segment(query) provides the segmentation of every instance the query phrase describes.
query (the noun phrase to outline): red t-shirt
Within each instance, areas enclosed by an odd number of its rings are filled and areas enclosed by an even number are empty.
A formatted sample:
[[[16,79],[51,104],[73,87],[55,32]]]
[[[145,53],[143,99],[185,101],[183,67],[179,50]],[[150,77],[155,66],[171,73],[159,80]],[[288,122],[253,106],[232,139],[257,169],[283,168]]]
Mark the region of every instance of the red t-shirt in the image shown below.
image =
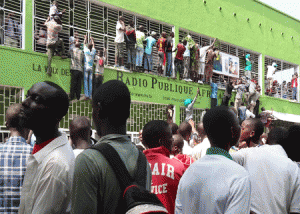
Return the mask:
[[[56,138],[54,138],[49,140],[48,140],[40,144],[35,144],[33,149],[32,154],[34,154],[41,150],[43,148],[47,145],[52,141]]]
[[[184,45],[180,43],[177,45],[177,50],[176,59],[183,60],[183,53],[184,53],[186,49]]]
[[[184,165],[185,169],[186,171],[188,167],[194,162],[196,161],[193,158],[188,155],[184,154],[179,154],[177,155],[173,158],[173,159],[178,161]]]
[[[160,201],[161,201],[168,211],[168,213],[174,213],[175,207],[175,201],[178,187],[180,179],[185,171],[184,165],[178,161],[169,158],[170,153],[165,147],[161,146],[161,147],[145,150],[144,153],[150,165],[152,173],[152,177],[151,192],[156,194]]]
[[[166,39],[162,37],[163,38],[158,39],[157,43],[158,51],[161,52],[165,53],[166,42],[167,40]]]

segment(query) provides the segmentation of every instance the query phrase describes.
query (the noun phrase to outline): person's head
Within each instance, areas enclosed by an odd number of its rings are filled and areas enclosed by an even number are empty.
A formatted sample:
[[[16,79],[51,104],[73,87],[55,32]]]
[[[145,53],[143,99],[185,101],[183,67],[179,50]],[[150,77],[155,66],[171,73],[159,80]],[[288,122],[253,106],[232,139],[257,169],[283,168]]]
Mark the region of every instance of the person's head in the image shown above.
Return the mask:
[[[246,109],[250,110],[250,106],[249,104],[246,108]]]
[[[167,109],[173,109],[174,107],[174,105],[170,104],[167,106]]]
[[[162,32],[161,36],[164,38],[168,37],[167,36],[166,32]]]
[[[24,127],[28,128],[34,131],[43,129],[48,128],[58,127],[60,120],[67,114],[69,106],[69,101],[67,93],[58,85],[52,82],[48,81],[40,82],[35,84],[29,89],[27,93],[26,98],[22,103],[21,115],[24,120]]]
[[[139,29],[141,32],[144,32],[144,27],[141,25],[140,24]]]
[[[54,16],[54,20],[57,24],[61,24],[62,23],[61,20],[60,16],[56,15]]]
[[[171,32],[170,35],[171,38],[174,38],[174,32]]]
[[[272,64],[273,67],[277,68],[278,66],[274,61]]]
[[[58,7],[58,2],[57,1],[53,1],[52,4],[52,5],[56,5],[54,6]]]
[[[269,132],[268,137],[266,143],[266,144],[273,145],[277,144],[282,145],[284,145],[286,142],[288,135],[288,130],[282,127],[277,127],[275,128],[274,128]]]
[[[69,131],[70,129],[70,137],[75,147],[78,147],[80,142],[85,142],[89,144],[91,143],[90,139],[91,135],[91,124],[89,118],[88,118],[84,116],[80,116],[75,118],[70,122]]]
[[[157,35],[155,31],[152,31],[151,34],[152,37],[156,39],[157,37]]]
[[[174,135],[178,133],[178,128],[179,128],[177,124],[175,123],[169,123],[169,126],[171,130],[173,136]]]
[[[234,114],[234,112],[227,107],[220,106],[212,109],[205,114],[203,119],[204,129],[210,142],[212,147],[218,147],[229,151],[230,147],[236,145],[240,136],[240,129],[239,122],[237,118]]]
[[[6,122],[5,124],[6,126],[10,131],[12,135],[12,132],[15,132],[24,138],[27,139],[29,133],[29,129],[23,127],[22,124],[23,124],[22,121],[21,112],[22,104],[14,104],[10,106],[9,106],[6,112]]]
[[[186,46],[187,44],[187,40],[183,40],[183,45]]]
[[[120,21],[124,22],[125,20],[126,19],[122,16],[120,16],[119,18],[119,22]]]
[[[202,47],[208,46],[207,45],[207,43],[205,42],[203,42]]]
[[[179,134],[176,134],[172,136],[173,140],[172,147],[171,155],[172,154],[175,156],[182,153],[182,150],[184,145],[184,141],[183,137]]]
[[[75,41],[75,46],[76,48],[80,48],[81,44],[78,40],[76,43]]]
[[[181,123],[178,128],[178,134],[179,134],[185,139],[183,140],[189,141],[191,134],[192,130],[192,126],[187,122],[185,121]]]
[[[230,106],[234,106],[234,102],[230,102]]]
[[[264,124],[258,119],[250,118],[243,121],[241,127],[241,134],[240,141],[245,141],[248,143],[248,147],[251,140],[254,143],[259,141],[261,135],[263,134],[264,130]]]
[[[125,83],[117,80],[111,80],[106,82],[97,88],[93,96],[93,119],[98,135],[102,137],[103,135],[102,131],[113,130],[118,130],[123,127],[127,128],[126,127],[126,122],[130,114],[130,106],[131,102],[130,93],[128,88]]]
[[[103,50],[98,50],[98,55],[99,57],[103,57]]]
[[[244,102],[241,102],[241,106],[244,106],[245,105]]]
[[[205,135],[206,137],[206,132],[205,132],[203,123],[201,121],[197,126],[197,131],[200,137],[203,138]]]
[[[162,146],[163,146],[171,152],[172,142],[172,136],[171,131],[167,122],[166,121],[158,120],[154,120],[149,122],[144,126],[142,135],[143,139],[143,145],[145,145],[147,149],[148,148],[156,148]]]
[[[228,107],[233,111],[236,117],[238,117],[238,113],[237,109],[233,106]]]
[[[200,48],[199,47],[199,44],[197,42],[195,45],[196,49]]]
[[[92,51],[93,45],[90,41],[90,44],[89,42],[87,46],[90,51]]]
[[[300,162],[300,158],[297,152],[297,139],[299,138],[300,134],[300,125],[292,125],[288,130],[288,137],[285,144],[282,145],[282,146],[286,152],[289,158],[294,161],[299,162]]]
[[[262,106],[261,111],[265,111],[265,108],[263,107]]]
[[[129,24],[131,27],[134,27],[134,22],[135,21],[131,20],[130,19]]]
[[[257,92],[260,92],[261,90],[260,84],[259,86],[258,84],[256,88]]]

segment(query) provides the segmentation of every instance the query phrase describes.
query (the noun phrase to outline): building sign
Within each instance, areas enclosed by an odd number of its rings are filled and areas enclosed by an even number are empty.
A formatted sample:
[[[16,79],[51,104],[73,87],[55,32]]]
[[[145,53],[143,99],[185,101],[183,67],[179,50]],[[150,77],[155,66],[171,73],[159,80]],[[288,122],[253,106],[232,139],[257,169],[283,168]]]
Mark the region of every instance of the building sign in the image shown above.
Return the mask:
[[[213,72],[223,75],[232,77],[239,78],[239,58],[235,56],[227,54],[222,52],[218,52],[213,64]]]
[[[120,71],[105,69],[104,78],[105,81],[112,80],[118,80],[124,82],[128,87],[131,93],[132,100],[147,102],[159,103],[172,104],[183,104],[185,99],[192,99],[196,96],[197,90],[197,86],[199,86],[200,90],[200,93],[197,100],[196,105],[199,108],[207,108],[210,104],[210,100],[211,88],[209,85],[200,87],[202,85],[196,85],[193,83],[186,83],[182,81],[175,80],[164,77],[160,77],[153,75],[147,75],[139,73],[132,73]]]

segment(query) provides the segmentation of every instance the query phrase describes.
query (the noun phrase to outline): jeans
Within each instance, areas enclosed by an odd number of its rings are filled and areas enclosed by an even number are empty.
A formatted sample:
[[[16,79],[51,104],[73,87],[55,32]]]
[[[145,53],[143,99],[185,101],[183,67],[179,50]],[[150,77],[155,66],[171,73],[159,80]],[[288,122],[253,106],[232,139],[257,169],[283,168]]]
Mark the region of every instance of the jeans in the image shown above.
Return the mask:
[[[174,61],[176,69],[176,74],[179,73],[180,75],[181,80],[183,77],[183,60],[175,59],[175,63]]]
[[[92,89],[93,83],[92,85],[93,74],[93,70],[91,68],[87,68],[87,70],[85,67],[84,74],[84,93],[86,97],[92,98]]]
[[[170,77],[172,74],[172,52],[166,52],[167,56],[167,67],[166,76]]]
[[[83,72],[82,71],[74,70],[70,70],[71,74],[71,78],[70,99],[73,100],[76,95],[77,100],[81,99],[80,98],[81,90],[81,85],[83,74]]]
[[[297,87],[293,87],[292,92],[292,99],[297,100],[297,96],[296,98],[297,94]]]
[[[144,49],[140,47],[137,47],[136,50],[136,66],[142,66],[143,59]]]
[[[145,54],[144,69],[147,70],[152,71],[152,55],[150,54],[146,54],[145,52]]]
[[[128,59],[127,63],[130,65],[134,64],[135,62],[135,46],[133,45],[128,45],[127,48],[127,53]]]

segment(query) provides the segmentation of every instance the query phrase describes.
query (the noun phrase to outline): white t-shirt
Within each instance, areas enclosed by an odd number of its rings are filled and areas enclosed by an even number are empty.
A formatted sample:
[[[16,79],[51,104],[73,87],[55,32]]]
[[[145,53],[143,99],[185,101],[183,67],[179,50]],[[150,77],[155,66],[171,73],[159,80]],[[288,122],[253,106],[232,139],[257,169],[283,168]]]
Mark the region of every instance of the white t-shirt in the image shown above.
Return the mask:
[[[250,213],[250,197],[251,191],[249,174],[245,169],[228,158],[220,155],[207,155],[191,164],[182,177],[179,184],[175,204],[175,214],[197,213],[214,214],[231,214]]]
[[[267,78],[272,78],[275,70],[276,70],[276,68],[272,66],[267,66],[268,70],[267,74]]]
[[[56,6],[54,5],[53,4],[50,8],[49,15],[50,17],[58,13],[58,10]]]
[[[206,52],[210,46],[205,46],[201,48],[200,49],[200,62],[205,62],[206,54]]]
[[[124,31],[120,30],[121,27],[122,29],[122,25],[118,20],[116,27],[116,34],[115,41],[116,43],[120,43],[124,42]]]
[[[82,152],[85,150],[83,149],[75,149],[73,150],[75,157],[75,158]]]
[[[257,214],[274,213],[286,214],[291,212],[300,213],[300,171],[298,165],[288,158],[286,153],[280,145],[264,145],[260,147],[246,148],[232,154],[233,159],[247,170],[250,174],[251,186],[251,210]]]
[[[192,157],[197,160],[200,159],[200,158],[205,156],[206,154],[207,149],[211,147],[211,145],[207,137],[203,140],[204,141],[194,147],[192,153]]]
[[[249,110],[247,108],[246,113],[246,119],[249,119],[251,116],[251,118],[255,118],[255,114],[254,114]]]
[[[71,52],[75,47],[75,38],[72,36],[69,38],[70,48],[69,48]]]
[[[193,150],[191,146],[189,145],[188,141],[184,140],[184,145],[182,150],[182,154],[191,155],[192,154],[192,150]]]

